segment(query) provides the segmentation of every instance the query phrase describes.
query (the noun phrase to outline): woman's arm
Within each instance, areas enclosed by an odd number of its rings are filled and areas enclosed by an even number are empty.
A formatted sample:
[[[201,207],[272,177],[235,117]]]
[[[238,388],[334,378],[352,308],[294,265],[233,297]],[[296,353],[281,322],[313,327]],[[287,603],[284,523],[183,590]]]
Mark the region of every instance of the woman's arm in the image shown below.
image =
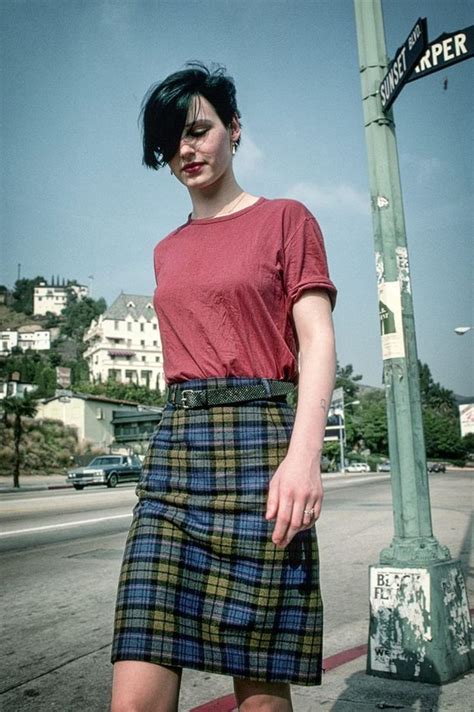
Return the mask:
[[[320,468],[320,462],[328,412],[335,380],[336,363],[334,334],[329,296],[324,290],[312,289],[304,292],[293,308],[293,317],[300,347],[300,369],[297,406],[294,427],[287,454],[271,479],[266,514],[267,519],[276,519],[272,540],[278,547],[285,548],[298,531],[312,526],[320,513],[323,496]],[[304,510],[314,509],[314,518],[305,517]]]

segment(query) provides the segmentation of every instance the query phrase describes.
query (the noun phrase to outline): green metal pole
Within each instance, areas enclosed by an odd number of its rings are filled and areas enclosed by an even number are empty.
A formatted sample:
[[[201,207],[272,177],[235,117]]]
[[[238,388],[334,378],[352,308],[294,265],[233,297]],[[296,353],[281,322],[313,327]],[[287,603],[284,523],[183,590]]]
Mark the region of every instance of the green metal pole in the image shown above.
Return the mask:
[[[440,545],[433,535],[422,417],[411,283],[393,112],[383,113],[379,89],[388,67],[385,45],[381,0],[354,0],[355,6],[365,130],[367,146],[379,303],[385,390],[387,410],[394,521],[394,536],[390,545],[381,551],[379,568],[371,567],[371,626],[368,671],[375,674],[438,682],[450,679],[468,664],[465,659],[458,666],[443,662],[432,665],[425,654],[432,635],[431,615],[440,596],[433,582],[440,572],[439,567],[435,576],[431,568],[435,565],[454,565],[459,580],[459,568],[451,561],[448,549]],[[414,609],[407,605],[407,600],[420,606],[423,621],[416,623]],[[461,610],[468,616],[465,589]],[[401,609],[405,614],[405,623],[399,618]],[[457,648],[466,648],[466,641]]]

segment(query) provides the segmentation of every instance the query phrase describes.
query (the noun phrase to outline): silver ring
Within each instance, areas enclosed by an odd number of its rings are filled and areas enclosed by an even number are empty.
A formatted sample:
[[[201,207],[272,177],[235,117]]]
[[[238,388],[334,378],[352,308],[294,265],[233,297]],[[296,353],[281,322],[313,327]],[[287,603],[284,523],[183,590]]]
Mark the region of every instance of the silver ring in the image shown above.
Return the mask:
[[[307,510],[305,508],[304,513],[306,515],[314,515],[314,510],[315,512],[314,507],[313,509]]]

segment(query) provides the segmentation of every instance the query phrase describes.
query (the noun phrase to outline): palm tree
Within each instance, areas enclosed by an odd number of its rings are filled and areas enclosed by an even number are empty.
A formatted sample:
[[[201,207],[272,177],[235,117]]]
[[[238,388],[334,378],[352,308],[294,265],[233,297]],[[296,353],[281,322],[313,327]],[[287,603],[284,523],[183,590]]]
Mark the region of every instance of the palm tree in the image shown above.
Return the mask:
[[[37,400],[32,396],[26,393],[24,397],[9,397],[4,399],[2,406],[5,413],[14,417],[14,457],[13,480],[13,486],[19,489],[20,459],[20,444],[23,433],[23,423],[22,418],[26,417],[33,418],[37,411]]]

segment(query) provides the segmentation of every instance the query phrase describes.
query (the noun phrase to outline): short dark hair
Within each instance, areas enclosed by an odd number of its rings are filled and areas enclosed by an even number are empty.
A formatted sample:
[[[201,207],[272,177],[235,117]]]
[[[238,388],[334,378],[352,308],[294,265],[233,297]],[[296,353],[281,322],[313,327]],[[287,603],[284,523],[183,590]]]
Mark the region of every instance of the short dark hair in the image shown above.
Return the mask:
[[[184,127],[189,107],[194,97],[201,95],[210,102],[224,125],[228,127],[234,117],[240,118],[240,113],[237,107],[234,79],[226,74],[225,67],[217,65],[210,69],[200,62],[187,62],[186,68],[170,75],[161,82],[150,87],[143,100],[140,115],[143,133],[143,164],[156,170],[168,163],[177,152]]]

